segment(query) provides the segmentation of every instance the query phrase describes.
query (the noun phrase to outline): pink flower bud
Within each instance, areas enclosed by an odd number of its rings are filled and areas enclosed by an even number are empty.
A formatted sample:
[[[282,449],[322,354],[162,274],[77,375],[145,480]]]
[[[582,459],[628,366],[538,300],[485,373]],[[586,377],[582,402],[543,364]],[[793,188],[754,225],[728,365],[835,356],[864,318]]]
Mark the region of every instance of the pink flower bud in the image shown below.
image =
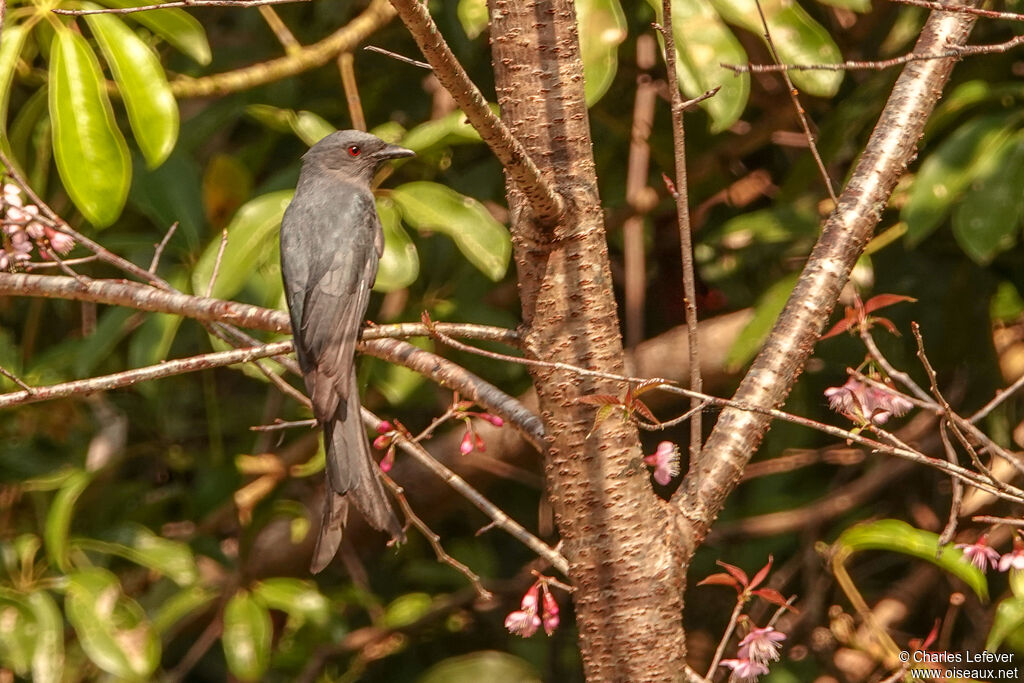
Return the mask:
[[[485,413],[481,416],[496,427],[502,427],[504,424],[504,420],[500,416],[494,415],[487,413]]]
[[[394,428],[392,424],[388,420],[383,420],[376,425],[376,431],[380,434],[384,434],[393,430]]]
[[[482,453],[486,451],[486,447],[485,443],[483,439],[479,434],[475,434],[475,445],[477,450]]]
[[[373,447],[378,450],[384,450],[390,445],[391,441],[391,437],[385,434],[381,434],[381,435],[375,438],[373,442]]]
[[[472,452],[474,447],[473,440],[471,432],[467,431],[464,436],[461,442],[460,447],[460,451],[463,455],[467,455]]]

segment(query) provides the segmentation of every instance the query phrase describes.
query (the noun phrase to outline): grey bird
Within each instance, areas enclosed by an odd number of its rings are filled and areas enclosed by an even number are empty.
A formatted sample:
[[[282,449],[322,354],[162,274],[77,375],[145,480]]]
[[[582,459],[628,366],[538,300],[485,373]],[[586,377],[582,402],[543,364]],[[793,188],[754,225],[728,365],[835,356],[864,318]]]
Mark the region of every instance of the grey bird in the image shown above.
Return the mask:
[[[316,419],[322,425],[326,460],[326,490],[321,526],[310,569],[314,574],[326,567],[340,547],[350,502],[374,528],[388,532],[396,542],[404,540],[403,530],[384,491],[360,416],[360,400],[354,369],[354,352],[385,242],[370,185],[377,169],[383,162],[415,154],[362,131],[345,130],[332,133],[310,148],[303,158],[296,194],[283,217],[281,228],[281,266],[296,351]]]

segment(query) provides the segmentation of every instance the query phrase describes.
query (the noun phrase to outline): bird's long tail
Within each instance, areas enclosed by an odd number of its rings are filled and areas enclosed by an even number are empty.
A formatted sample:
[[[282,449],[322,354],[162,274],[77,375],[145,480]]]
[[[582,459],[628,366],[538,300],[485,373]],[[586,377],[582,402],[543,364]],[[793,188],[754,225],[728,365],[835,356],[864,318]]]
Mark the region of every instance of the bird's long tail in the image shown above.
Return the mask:
[[[318,573],[333,559],[340,545],[345,527],[349,504],[355,507],[372,527],[389,533],[396,542],[404,541],[404,534],[379,477],[379,466],[372,457],[368,440],[361,420],[358,388],[353,372],[348,399],[345,403],[343,418],[330,421],[324,421],[323,430],[326,457],[327,489],[324,502],[322,523],[311,565],[311,572]]]

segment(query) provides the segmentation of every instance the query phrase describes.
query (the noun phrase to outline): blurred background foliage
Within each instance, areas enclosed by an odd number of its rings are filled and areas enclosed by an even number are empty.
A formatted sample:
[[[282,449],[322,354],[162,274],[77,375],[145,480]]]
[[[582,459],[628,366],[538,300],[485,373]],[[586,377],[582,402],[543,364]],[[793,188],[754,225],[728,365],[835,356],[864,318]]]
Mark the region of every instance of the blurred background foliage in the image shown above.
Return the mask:
[[[184,375],[102,395],[23,406],[0,414],[2,570],[0,581],[0,668],[19,678],[37,680],[236,680],[567,681],[580,679],[569,601],[562,595],[564,623],[552,638],[516,639],[501,624],[531,582],[529,553],[499,532],[474,535],[487,520],[458,500],[421,511],[453,556],[482,576],[497,597],[486,603],[416,535],[397,551],[368,536],[339,566],[311,579],[302,546],[320,470],[311,433],[251,433],[249,426],[309,415],[247,367]],[[181,291],[282,308],[276,234],[306,147],[333,129],[352,126],[335,60],[288,78],[210,93],[196,87],[206,77],[306,51],[364,10],[363,3],[318,1],[260,9],[204,8],[70,18],[48,10],[99,6],[72,0],[9,1],[0,46],[0,145],[42,197],[79,230],[145,268],[168,227],[177,222],[158,273]],[[963,60],[921,143],[920,159],[901,184],[853,278],[860,294],[897,293],[917,298],[888,314],[901,331],[918,320],[939,376],[966,414],[1024,371],[1024,265],[1019,240],[1024,208],[1023,64],[1013,51]],[[726,395],[770,328],[830,206],[779,75],[736,76],[718,63],[770,62],[753,0],[679,0],[673,4],[681,84],[688,98],[720,85],[718,95],[687,116],[688,164],[703,319],[751,308],[747,329],[731,339],[715,392]],[[375,322],[431,319],[515,326],[519,316],[500,167],[426,71],[379,54],[357,50],[353,62],[368,129],[419,154],[392,169],[377,197],[388,243],[370,313]],[[948,503],[949,483],[931,471],[903,469],[840,512],[818,516],[815,503],[891,464],[868,456],[842,467],[820,456],[806,466],[750,479],[727,506],[719,531],[697,557],[693,577],[710,573],[717,558],[754,570],[774,553],[784,592],[800,594],[803,610],[773,681],[808,680],[835,669],[834,653],[849,646],[827,606],[842,600],[815,551],[818,539],[861,554],[847,567],[870,600],[926,565]],[[662,67],[637,60],[637,37],[651,33],[661,2],[577,1],[594,144],[616,280],[624,279],[622,223],[638,209],[625,201],[627,163],[637,79],[654,78],[660,94],[649,141],[651,204],[644,208],[647,306],[642,338],[656,340],[684,319],[674,206],[659,177],[673,168]],[[225,347],[192,320],[64,301],[10,298],[0,301],[0,364],[34,386],[114,372]],[[782,62],[819,63],[894,57],[910,50],[926,11],[882,1],[763,2]],[[896,70],[793,72],[830,174],[840,184],[878,117]],[[1022,643],[1015,588],[1000,577],[986,587],[982,578],[940,563],[927,582],[943,600],[918,598],[896,630],[922,638],[945,611],[945,596],[973,587],[964,609],[978,626],[950,625],[948,648]],[[368,406],[417,430],[450,405],[451,396],[409,371],[364,359]],[[493,98],[484,0],[433,0],[430,7],[445,36],[476,82]],[[789,411],[835,423],[821,394],[864,358],[859,342],[846,336],[825,341],[786,404]],[[486,490],[508,513],[551,539],[549,512],[538,506],[540,462],[515,456],[521,475]],[[731,595],[700,587],[686,601],[691,656],[706,663],[731,609]],[[516,395],[529,389],[524,370],[424,343]],[[760,451],[758,462],[831,444],[815,432],[777,423]],[[1012,399],[986,419],[985,429],[1006,447],[1021,447],[1021,403]],[[415,58],[416,48],[400,23],[391,20],[368,43]],[[886,336],[878,340],[894,364],[925,381],[908,339]],[[787,510],[800,520],[784,533],[752,532],[746,521]],[[980,21],[973,42],[999,42],[1020,33],[1016,24]],[[852,535],[855,522],[884,517],[906,520]],[[86,276],[122,276],[94,262],[79,267]],[[276,18],[298,42],[282,46]],[[227,237],[217,279],[210,284],[225,230]],[[106,7],[141,5],[137,0],[102,0]],[[683,408],[666,403],[656,407],[666,417]]]

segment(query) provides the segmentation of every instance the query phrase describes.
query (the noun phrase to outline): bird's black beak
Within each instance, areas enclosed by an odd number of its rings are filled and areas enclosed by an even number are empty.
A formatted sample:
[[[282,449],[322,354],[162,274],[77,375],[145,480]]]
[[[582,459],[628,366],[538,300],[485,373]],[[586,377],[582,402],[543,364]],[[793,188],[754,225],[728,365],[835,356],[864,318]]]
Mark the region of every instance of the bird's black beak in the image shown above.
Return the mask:
[[[381,161],[400,158],[412,157],[416,155],[414,151],[395,145],[389,144],[378,151],[373,153],[373,157]]]

